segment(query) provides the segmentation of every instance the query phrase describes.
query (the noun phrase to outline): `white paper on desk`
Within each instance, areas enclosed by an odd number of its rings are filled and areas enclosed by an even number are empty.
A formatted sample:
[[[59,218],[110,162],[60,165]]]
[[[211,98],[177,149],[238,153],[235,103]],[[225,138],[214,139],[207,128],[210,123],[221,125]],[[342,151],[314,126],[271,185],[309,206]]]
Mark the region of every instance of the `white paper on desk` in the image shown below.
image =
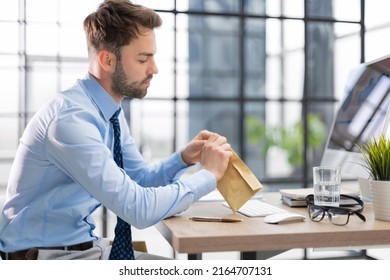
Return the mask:
[[[221,195],[219,191],[213,191],[199,199],[199,202],[219,202],[224,201],[224,199],[222,195]]]
[[[200,199],[198,202],[222,202],[226,200],[224,198],[218,190],[215,190],[206,195],[201,198]],[[258,194],[255,194],[253,198],[258,198],[256,199],[262,198],[262,195],[257,193]]]

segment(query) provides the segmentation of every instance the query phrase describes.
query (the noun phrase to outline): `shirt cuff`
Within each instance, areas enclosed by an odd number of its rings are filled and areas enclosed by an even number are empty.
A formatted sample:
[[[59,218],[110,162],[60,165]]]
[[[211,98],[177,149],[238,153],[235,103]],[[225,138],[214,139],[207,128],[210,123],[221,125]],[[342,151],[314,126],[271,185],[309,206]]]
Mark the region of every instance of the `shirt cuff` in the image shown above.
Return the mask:
[[[209,193],[214,190],[215,190],[217,183],[215,176],[212,173],[205,169],[202,169],[198,171],[187,177],[182,179],[182,180],[192,191],[194,195],[194,201],[192,202],[195,202],[205,195]]]
[[[174,154],[178,154],[177,155],[180,159],[181,164],[185,166],[186,167],[188,167],[193,165],[195,164],[188,164],[183,160],[181,151],[178,151]]]

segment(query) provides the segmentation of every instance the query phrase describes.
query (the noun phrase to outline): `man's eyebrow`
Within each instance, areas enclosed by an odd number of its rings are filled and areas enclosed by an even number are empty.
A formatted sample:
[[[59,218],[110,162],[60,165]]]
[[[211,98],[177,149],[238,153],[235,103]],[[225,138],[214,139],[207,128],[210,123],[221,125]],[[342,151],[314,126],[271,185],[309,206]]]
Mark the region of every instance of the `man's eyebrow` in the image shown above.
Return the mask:
[[[142,52],[137,55],[141,56],[154,56],[154,53],[146,52]]]

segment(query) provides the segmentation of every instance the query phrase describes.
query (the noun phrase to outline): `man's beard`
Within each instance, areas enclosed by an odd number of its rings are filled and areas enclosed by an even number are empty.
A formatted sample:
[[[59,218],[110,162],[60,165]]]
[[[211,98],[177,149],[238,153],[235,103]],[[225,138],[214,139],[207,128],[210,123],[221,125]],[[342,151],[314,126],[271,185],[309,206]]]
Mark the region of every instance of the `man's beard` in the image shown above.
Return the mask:
[[[118,61],[115,71],[112,75],[112,91],[116,94],[122,96],[126,96],[130,98],[136,98],[141,99],[146,96],[147,92],[147,91],[146,87],[145,89],[140,88],[141,84],[146,81],[146,80],[151,78],[151,76],[149,76],[140,82],[135,81],[131,82],[129,80],[125,72],[124,71],[122,63]]]

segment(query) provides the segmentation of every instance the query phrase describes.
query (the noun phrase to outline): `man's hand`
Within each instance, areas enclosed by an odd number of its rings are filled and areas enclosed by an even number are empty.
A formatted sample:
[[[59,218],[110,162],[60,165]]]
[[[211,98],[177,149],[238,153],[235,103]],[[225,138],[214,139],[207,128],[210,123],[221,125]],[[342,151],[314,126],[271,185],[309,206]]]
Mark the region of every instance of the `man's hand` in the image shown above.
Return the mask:
[[[183,150],[182,149],[181,155],[184,162],[189,165],[195,163],[200,162],[202,149],[204,144],[209,137],[213,134],[216,134],[205,130],[203,130],[191,140]]]
[[[182,158],[187,164],[191,164],[199,162],[201,163],[202,168],[206,169],[215,175],[217,180],[221,179],[225,172],[232,153],[230,144],[227,143],[227,139],[224,137],[206,130],[203,130],[196,136],[191,140],[181,153]]]
[[[204,144],[202,149],[201,158],[200,162],[203,168],[209,171],[215,175],[217,181],[222,178],[227,168],[230,159],[233,154],[231,148],[230,144],[228,144],[226,138],[217,134],[212,134]]]

